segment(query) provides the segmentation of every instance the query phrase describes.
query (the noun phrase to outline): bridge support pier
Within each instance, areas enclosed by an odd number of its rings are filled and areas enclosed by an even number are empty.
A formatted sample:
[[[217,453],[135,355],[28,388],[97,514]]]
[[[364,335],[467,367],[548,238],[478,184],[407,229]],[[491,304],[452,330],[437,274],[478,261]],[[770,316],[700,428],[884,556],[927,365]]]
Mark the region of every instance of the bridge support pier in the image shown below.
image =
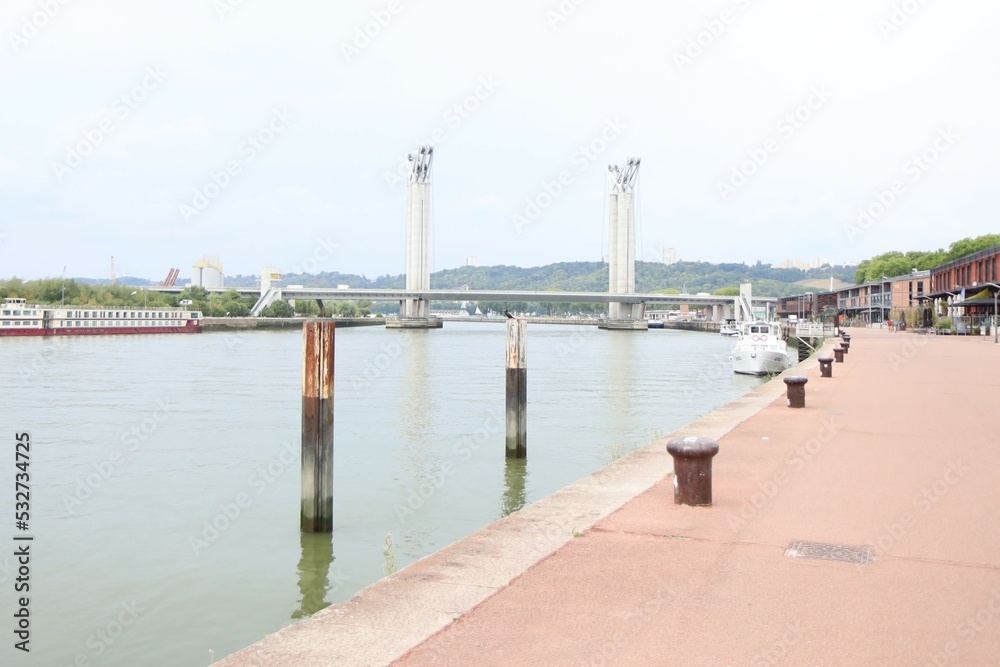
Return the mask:
[[[387,319],[385,326],[388,329],[420,329],[443,328],[443,319],[427,315],[423,316],[407,316],[403,313],[429,313],[429,302],[422,299],[409,299],[400,302],[400,316],[396,319]]]
[[[407,155],[409,170],[407,192],[406,259],[406,290],[430,290],[430,173],[433,157],[433,146],[421,146],[416,154]],[[401,304],[399,319],[386,322],[386,328],[441,328],[442,320],[430,316],[430,303],[423,299],[406,299]]]
[[[648,322],[644,319],[645,305],[641,303],[635,304],[612,302],[609,306],[609,318],[599,323],[597,328],[608,330],[639,331],[648,331]]]

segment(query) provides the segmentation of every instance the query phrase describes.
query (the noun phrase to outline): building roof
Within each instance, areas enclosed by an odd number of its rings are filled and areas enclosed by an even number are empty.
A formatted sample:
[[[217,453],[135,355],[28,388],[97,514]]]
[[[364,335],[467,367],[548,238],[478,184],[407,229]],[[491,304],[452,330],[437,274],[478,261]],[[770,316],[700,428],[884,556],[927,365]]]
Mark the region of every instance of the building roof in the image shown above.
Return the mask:
[[[947,270],[976,260],[995,255],[1000,253],[1000,245],[995,245],[988,248],[960,257],[956,259],[934,267],[931,271],[937,272]]]

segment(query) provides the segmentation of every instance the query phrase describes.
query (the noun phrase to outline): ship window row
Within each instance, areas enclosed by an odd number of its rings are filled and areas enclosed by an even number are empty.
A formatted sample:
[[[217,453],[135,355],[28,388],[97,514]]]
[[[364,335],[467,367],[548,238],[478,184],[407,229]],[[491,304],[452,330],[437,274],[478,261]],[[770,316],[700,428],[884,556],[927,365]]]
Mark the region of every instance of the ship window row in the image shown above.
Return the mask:
[[[16,320],[2,320],[2,326],[40,326],[42,322],[35,320],[37,321],[27,320],[22,321]]]
[[[68,327],[126,327],[130,326],[134,327],[147,326],[182,326],[182,322],[174,320],[163,321],[127,320],[116,321],[88,320],[69,320],[64,324]]]
[[[167,319],[178,316],[185,317],[189,316],[181,311],[155,312],[105,311],[67,311],[65,318],[86,318],[131,319]],[[36,310],[5,310],[1,311],[3,316],[27,317],[36,316],[41,316],[41,312]]]
[[[67,311],[65,317],[70,318],[85,318],[130,319],[169,319],[170,317],[185,316],[185,314],[181,311],[142,312],[124,311]]]

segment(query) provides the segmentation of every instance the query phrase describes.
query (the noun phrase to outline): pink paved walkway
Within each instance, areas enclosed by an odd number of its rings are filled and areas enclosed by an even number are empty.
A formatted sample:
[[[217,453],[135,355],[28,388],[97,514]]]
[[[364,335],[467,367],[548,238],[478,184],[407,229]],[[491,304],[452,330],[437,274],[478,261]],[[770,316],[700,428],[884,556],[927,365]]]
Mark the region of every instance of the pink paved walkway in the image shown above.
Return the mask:
[[[854,329],[852,349],[831,379],[821,379],[815,367],[808,373],[807,408],[792,411],[779,399],[720,439],[721,450],[715,461],[715,506],[707,508],[674,507],[669,476],[563,546],[393,664],[422,665],[1000,665],[1000,442],[999,431],[1000,347],[978,338],[939,337]],[[785,556],[789,544],[798,540],[874,547],[874,562],[866,565]]]

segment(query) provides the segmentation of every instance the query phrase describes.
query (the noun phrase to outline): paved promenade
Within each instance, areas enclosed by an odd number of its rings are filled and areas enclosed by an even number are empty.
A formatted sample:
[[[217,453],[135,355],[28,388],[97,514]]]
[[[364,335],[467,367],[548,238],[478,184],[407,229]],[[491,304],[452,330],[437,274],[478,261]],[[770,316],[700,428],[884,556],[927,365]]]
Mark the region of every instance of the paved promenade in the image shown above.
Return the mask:
[[[831,379],[820,378],[814,359],[790,371],[808,376],[806,409],[787,409],[782,382],[773,382],[671,435],[704,435],[719,439],[721,450],[714,463],[714,507],[694,508],[673,505],[671,463],[662,440],[362,591],[354,600],[330,608],[219,663],[227,667],[251,665],[776,665],[1000,665],[1000,442],[997,403],[1000,398],[1000,347],[976,337],[939,337],[854,328],[852,348]],[[793,557],[794,553],[824,556],[828,559]]]

